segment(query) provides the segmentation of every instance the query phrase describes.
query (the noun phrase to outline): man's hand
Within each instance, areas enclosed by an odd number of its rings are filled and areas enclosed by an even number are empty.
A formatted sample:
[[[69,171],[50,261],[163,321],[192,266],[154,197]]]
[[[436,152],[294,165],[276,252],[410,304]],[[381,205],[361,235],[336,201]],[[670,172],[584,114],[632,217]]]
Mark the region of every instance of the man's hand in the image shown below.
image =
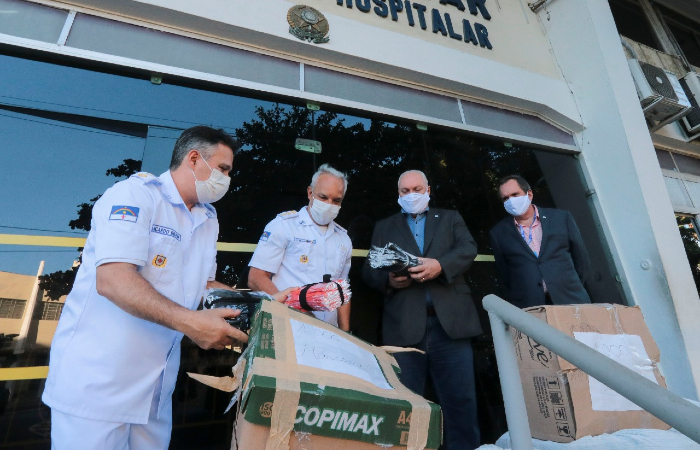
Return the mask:
[[[389,273],[389,278],[388,280],[389,286],[395,289],[402,289],[407,287],[413,282],[409,276],[398,276],[393,273]]]
[[[244,343],[248,341],[247,334],[228,324],[224,319],[239,316],[240,311],[227,308],[215,309],[192,311],[185,330],[182,331],[200,347],[206,350],[211,349],[222,350],[224,347],[238,343]]]
[[[421,265],[416,267],[410,268],[408,270],[412,279],[418,282],[425,282],[438,277],[442,272],[442,268],[440,264],[436,259],[428,258],[419,258]]]
[[[297,289],[297,287],[290,287],[286,289],[282,291],[281,291],[271,295],[277,302],[284,303],[287,297],[293,290]]]

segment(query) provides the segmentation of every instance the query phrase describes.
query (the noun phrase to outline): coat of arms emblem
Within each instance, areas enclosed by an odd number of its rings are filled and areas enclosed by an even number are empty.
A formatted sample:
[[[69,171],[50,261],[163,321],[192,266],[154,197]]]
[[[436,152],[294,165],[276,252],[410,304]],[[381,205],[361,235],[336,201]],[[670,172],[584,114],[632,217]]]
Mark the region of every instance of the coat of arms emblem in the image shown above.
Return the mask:
[[[297,38],[318,44],[329,42],[327,35],[329,31],[329,25],[327,20],[323,14],[315,8],[304,5],[296,5],[289,9],[287,16],[288,22],[290,26],[289,32]]]

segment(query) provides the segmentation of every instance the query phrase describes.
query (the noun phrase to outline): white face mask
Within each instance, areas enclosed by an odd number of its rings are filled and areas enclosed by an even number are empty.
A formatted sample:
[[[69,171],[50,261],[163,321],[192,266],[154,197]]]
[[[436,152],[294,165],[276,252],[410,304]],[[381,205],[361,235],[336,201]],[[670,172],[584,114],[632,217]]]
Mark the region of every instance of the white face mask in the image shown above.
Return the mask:
[[[511,215],[516,217],[524,214],[528,209],[531,203],[531,201],[528,195],[513,197],[504,202],[504,207],[507,212]]]
[[[323,202],[313,197],[312,205],[309,209],[310,214],[312,218],[317,224],[321,225],[325,225],[329,224],[332,220],[336,218],[338,214],[341,207],[337,205],[332,204]]]
[[[211,171],[210,177],[205,181],[198,181],[193,170],[192,172],[195,179],[195,187],[198,200],[201,203],[212,203],[221,199],[227,193],[230,183],[230,177],[225,176],[222,172],[212,169],[202,156],[202,159]]]
[[[427,209],[430,197],[427,191],[423,194],[417,193],[412,193],[402,196],[398,198],[398,203],[403,209],[405,211],[410,214],[421,214]]]

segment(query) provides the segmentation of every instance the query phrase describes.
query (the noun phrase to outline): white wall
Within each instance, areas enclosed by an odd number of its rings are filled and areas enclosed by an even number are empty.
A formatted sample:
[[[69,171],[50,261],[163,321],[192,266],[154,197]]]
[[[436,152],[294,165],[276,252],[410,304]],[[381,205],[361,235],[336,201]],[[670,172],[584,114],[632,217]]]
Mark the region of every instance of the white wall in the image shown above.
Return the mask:
[[[700,303],[653,146],[636,94],[616,28],[606,0],[602,0],[551,1],[547,4],[550,20],[546,20],[546,13],[541,10],[540,15],[551,41],[555,56],[576,100],[585,129],[576,135],[582,152],[581,160],[595,194],[594,198],[628,298],[641,307],[648,325],[661,350],[661,368],[671,389],[684,397],[696,398],[700,379],[700,335],[697,325],[700,321]]]

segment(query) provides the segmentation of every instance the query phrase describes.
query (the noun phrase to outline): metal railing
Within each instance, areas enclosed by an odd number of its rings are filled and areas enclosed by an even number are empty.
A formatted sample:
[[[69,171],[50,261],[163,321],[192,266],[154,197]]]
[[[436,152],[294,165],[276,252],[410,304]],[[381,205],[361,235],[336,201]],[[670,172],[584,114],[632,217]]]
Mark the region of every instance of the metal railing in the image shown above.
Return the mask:
[[[696,442],[700,444],[700,408],[668,390],[663,388],[604,355],[494,295],[487,295],[483,301],[483,306],[488,312],[491,325],[506,413],[507,423],[513,450],[532,450],[533,446],[521,380],[513,342],[508,325],[515,328],[588,374]]]

